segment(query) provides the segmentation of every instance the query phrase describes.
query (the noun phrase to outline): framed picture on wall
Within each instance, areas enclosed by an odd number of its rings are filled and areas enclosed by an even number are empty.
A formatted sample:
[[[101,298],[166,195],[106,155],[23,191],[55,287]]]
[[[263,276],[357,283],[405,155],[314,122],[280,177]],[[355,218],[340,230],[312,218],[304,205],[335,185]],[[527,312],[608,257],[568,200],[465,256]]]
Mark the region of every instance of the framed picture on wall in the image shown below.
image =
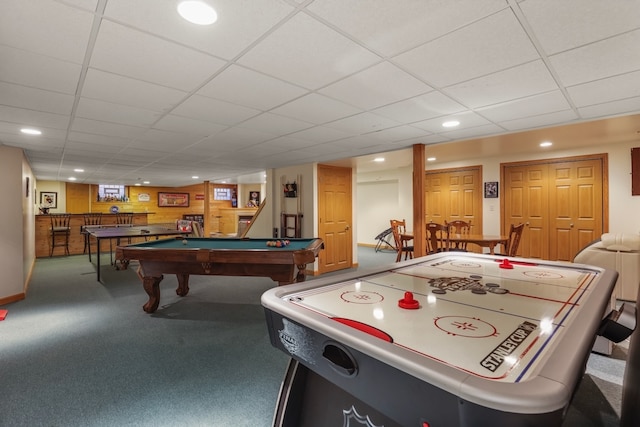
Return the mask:
[[[172,193],[158,192],[158,207],[189,207],[189,193]]]
[[[484,185],[484,197],[487,198],[498,198],[498,182],[485,182]]]
[[[56,209],[57,207],[57,192],[51,192],[41,191],[40,194],[40,205],[43,207],[47,208]]]
[[[258,207],[260,203],[260,192],[258,191],[250,191],[249,194],[249,200],[247,204],[247,207]]]

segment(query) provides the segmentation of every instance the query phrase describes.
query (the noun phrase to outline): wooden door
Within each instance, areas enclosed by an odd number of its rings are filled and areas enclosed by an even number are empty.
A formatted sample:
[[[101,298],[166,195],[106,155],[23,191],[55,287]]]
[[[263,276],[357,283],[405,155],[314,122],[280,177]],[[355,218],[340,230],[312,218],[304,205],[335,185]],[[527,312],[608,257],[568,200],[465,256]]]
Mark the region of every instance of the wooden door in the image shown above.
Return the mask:
[[[325,247],[319,254],[319,274],[350,268],[353,263],[352,232],[352,169],[322,165],[318,165],[318,236],[323,239]]]
[[[482,234],[482,186],[481,179],[482,173],[481,166],[474,166],[463,169],[458,169],[431,171],[425,172],[425,223],[433,222],[442,224],[446,221],[463,220],[472,224],[472,234]]]
[[[597,160],[579,161],[550,164],[550,232],[549,259],[554,260],[571,262],[579,250],[602,235],[603,186],[601,162]]]
[[[433,222],[442,224],[446,218],[446,212],[445,210],[448,203],[447,195],[448,191],[448,173],[444,172],[425,172],[425,223]]]
[[[536,161],[501,165],[504,186],[502,233],[508,232],[510,224],[524,223],[525,227],[517,254],[519,256],[549,260],[572,261],[578,251],[606,231],[607,205],[606,174],[607,154],[598,155]]]
[[[517,254],[519,256],[542,259],[548,259],[548,188],[547,184],[548,170],[548,165],[544,164],[510,166],[504,170],[504,211],[502,229],[502,234],[508,234],[510,225],[523,223],[525,224]]]

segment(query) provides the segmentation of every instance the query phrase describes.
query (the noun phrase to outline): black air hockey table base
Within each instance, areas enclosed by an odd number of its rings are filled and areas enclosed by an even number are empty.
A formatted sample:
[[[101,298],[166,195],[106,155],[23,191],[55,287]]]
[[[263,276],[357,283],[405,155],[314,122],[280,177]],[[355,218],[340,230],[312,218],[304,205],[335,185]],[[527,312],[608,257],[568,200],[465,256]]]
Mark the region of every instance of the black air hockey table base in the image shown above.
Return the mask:
[[[376,406],[396,415],[393,420],[376,409],[344,390],[348,387],[335,385],[294,359],[290,359],[280,392],[273,422],[273,427],[404,427],[471,426],[483,426],[488,425],[516,427],[520,426],[543,425],[552,426],[561,424],[564,414],[560,411],[547,414],[537,414],[524,417],[520,414],[511,414],[493,410],[465,401],[416,379],[399,373],[385,372],[385,378],[371,385],[370,395],[373,401],[379,400]],[[395,393],[389,392],[390,388],[397,389]]]

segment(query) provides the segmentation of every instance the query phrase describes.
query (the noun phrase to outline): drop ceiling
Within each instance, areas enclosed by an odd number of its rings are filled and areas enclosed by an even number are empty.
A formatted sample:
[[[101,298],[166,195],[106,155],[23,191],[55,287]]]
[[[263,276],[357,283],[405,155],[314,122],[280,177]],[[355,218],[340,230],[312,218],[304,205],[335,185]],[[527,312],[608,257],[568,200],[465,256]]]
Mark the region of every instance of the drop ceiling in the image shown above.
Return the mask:
[[[3,0],[0,4],[0,144],[23,148],[37,179],[66,181],[73,175],[81,183],[118,183],[130,185],[146,181],[156,186],[181,186],[203,181],[239,180],[244,176],[259,176],[267,169],[314,162],[331,163],[356,158],[364,171],[372,154],[403,150],[415,144],[426,144],[437,150],[460,141],[472,141],[481,154],[521,148],[503,136],[523,132],[543,138],[546,129],[619,119],[617,131],[637,140],[640,104],[640,0],[568,0],[560,1],[502,0],[313,0],[204,0],[218,11],[218,22],[209,26],[192,25],[177,15],[175,0]],[[449,149],[445,157],[474,156],[474,150]],[[23,126],[41,129],[40,137],[21,134]],[[461,123],[457,128],[442,128],[442,122],[454,119]]]

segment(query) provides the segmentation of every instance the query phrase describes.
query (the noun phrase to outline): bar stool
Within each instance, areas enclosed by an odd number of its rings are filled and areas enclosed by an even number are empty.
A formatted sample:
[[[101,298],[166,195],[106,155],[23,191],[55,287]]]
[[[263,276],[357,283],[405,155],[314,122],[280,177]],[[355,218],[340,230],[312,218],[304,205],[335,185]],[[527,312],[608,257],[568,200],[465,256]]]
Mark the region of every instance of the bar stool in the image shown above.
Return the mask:
[[[64,213],[65,214],[50,214],[51,225],[50,232],[50,239],[51,243],[50,248],[50,257],[53,257],[54,248],[58,246],[64,247],[66,255],[69,255],[70,219],[72,215]]]
[[[116,227],[131,227],[133,224],[134,213],[116,213]],[[114,265],[113,258],[113,254],[112,239],[109,239],[110,245],[110,254],[111,264]],[[116,246],[120,246],[121,242],[121,238],[116,238]],[[127,243],[130,244],[131,242],[131,237],[127,238]]]
[[[84,244],[83,255],[89,248],[89,259],[91,262],[91,257],[90,238],[89,234],[86,228],[88,226],[100,226],[102,219],[102,213],[83,213],[84,221],[83,233],[84,237]]]
[[[133,224],[134,213],[116,213],[116,222],[117,226],[132,226]],[[118,237],[117,242],[117,246],[121,245],[120,244],[120,240]],[[131,243],[131,238],[128,238],[128,243]]]

